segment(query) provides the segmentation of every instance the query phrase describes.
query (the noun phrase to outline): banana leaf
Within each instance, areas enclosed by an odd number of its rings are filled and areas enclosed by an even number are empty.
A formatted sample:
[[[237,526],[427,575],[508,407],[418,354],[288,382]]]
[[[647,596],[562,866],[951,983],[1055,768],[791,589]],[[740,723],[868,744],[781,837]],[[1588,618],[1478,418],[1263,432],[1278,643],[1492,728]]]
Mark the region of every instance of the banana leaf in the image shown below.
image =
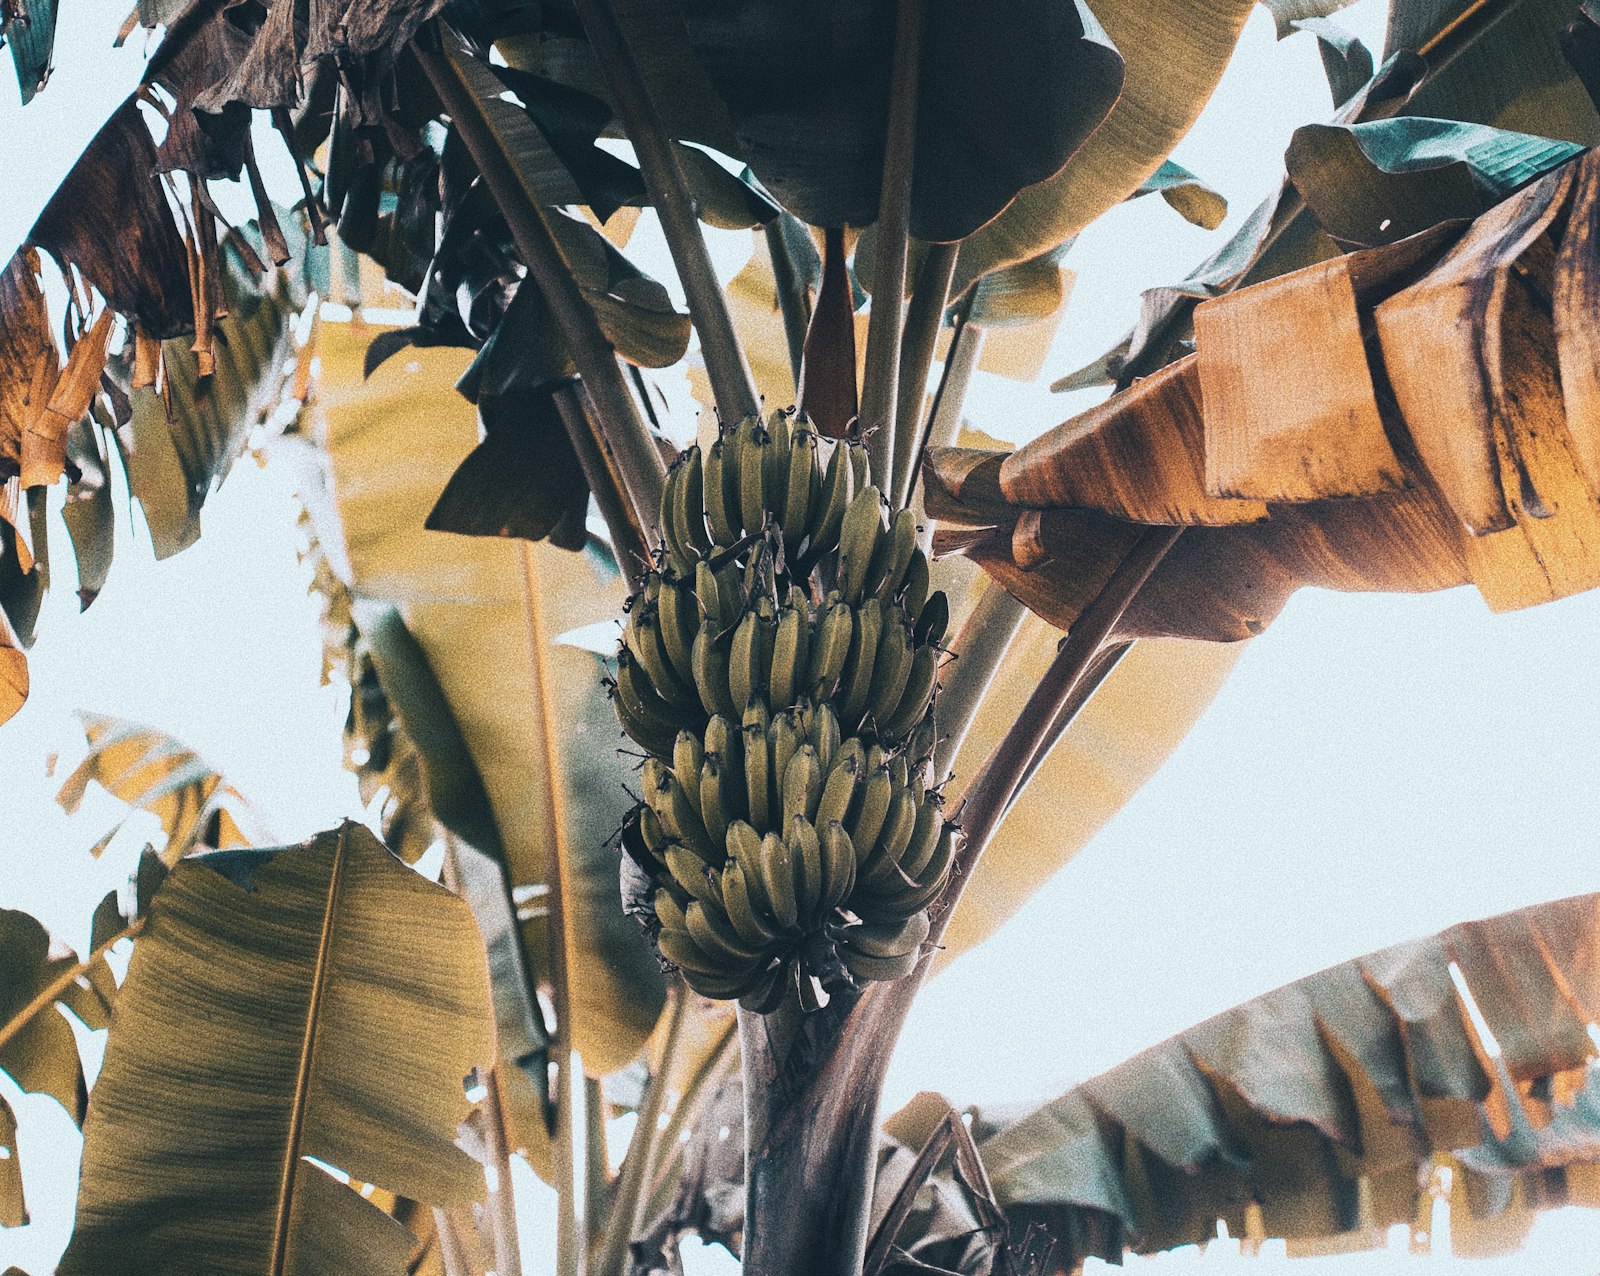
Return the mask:
[[[416,1200],[448,1206],[482,1196],[483,1170],[453,1143],[468,1108],[463,1079],[492,1060],[494,1032],[482,943],[466,904],[403,866],[364,827],[348,824],[296,848],[222,853],[215,866],[195,860],[178,866],[159,890],[118,998],[122,1005],[87,1116],[78,1222],[60,1272],[281,1271],[402,1271],[414,1245],[411,1234],[329,1170]]]
[[[29,1221],[17,1148],[17,1125],[14,1113],[4,1097],[0,1095],[0,1228],[24,1227]]]
[[[1218,83],[1253,4],[1246,0],[1106,0],[1093,6],[1095,16],[1126,65],[1120,94],[1103,122],[1057,174],[1023,191],[1002,214],[964,242],[950,294],[956,297],[983,274],[1029,258],[1068,239],[1150,179],[1199,114]]]
[[[1587,1027],[1600,1011],[1600,896],[1584,895],[1533,906],[1381,950],[1297,981],[1210,1019],[1090,1080],[980,1141],[981,1157],[1014,1227],[1041,1221],[1060,1243],[1063,1263],[1094,1254],[1115,1263],[1127,1244],[1141,1253],[1207,1241],[1224,1219],[1231,1234],[1286,1237],[1294,1253],[1381,1245],[1390,1224],[1427,1222],[1429,1168],[1440,1159],[1456,1169],[1450,1228],[1455,1253],[1489,1252],[1524,1234],[1535,1208],[1595,1198],[1600,1181],[1600,1080]]]
[[[993,218],[1024,188],[1057,173],[1104,119],[1123,84],[1122,59],[1085,5],[1012,0],[979,16],[947,2],[927,6],[922,32],[910,217],[911,234],[924,241],[960,240]],[[868,224],[878,217],[895,33],[895,5],[883,0],[841,16],[827,9],[721,0],[685,0],[689,39],[735,121],[744,160],[778,201],[804,222],[827,227]]]
[[[77,812],[91,780],[130,807],[155,815],[167,837],[162,856],[170,865],[203,844],[219,850],[246,843],[236,821],[245,815],[249,805],[208,762],[187,746],[163,732],[111,716],[78,711],[90,751],[57,791],[57,801],[69,814]],[[123,825],[121,820],[92,848],[96,856],[108,845]]]
[[[0,37],[10,46],[23,105],[29,103],[44,85],[50,73],[56,24],[56,0],[28,0],[27,6],[9,10],[11,15],[0,32]]]
[[[116,985],[101,957],[84,963],[69,951],[52,954],[51,936],[29,913],[0,909],[0,1019],[0,1066],[25,1092],[46,1094],[56,1099],[75,1121],[82,1121],[87,1089],[72,1027],[55,1008],[64,1006],[92,1028],[106,1025],[106,990],[114,991]]]
[[[621,735],[600,683],[602,667],[593,655],[551,644],[557,633],[618,615],[624,590],[619,580],[600,576],[589,560],[541,545],[428,531],[422,521],[452,473],[478,440],[472,408],[450,388],[467,361],[462,351],[418,350],[412,363],[389,362],[362,381],[365,333],[330,323],[323,330],[319,433],[329,456],[331,494],[338,525],[319,527],[324,541],[343,550],[356,600],[393,607],[422,653],[471,757],[424,756],[430,774],[477,772],[487,793],[513,892],[556,891],[565,934],[553,933],[543,909],[531,909],[522,924],[523,941],[541,981],[551,977],[551,945],[561,942],[571,980],[573,1042],[596,1075],[624,1066],[640,1049],[664,1005],[664,983],[635,923],[622,916],[617,897],[617,858],[607,844],[630,804],[631,767],[616,751]],[[397,683],[385,687],[406,719]]]
[[[1188,170],[1167,159],[1129,198],[1158,192],[1168,204],[1188,221],[1205,229],[1216,229],[1227,216],[1226,198]]]

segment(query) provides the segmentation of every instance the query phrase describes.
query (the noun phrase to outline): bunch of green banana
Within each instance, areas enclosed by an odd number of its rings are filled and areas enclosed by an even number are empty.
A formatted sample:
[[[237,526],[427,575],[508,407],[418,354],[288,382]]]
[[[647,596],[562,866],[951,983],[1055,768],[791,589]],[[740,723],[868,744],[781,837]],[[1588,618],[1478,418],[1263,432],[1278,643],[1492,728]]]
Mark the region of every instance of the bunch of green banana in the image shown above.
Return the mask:
[[[771,716],[764,701],[753,696],[740,725],[714,715],[703,736],[681,730],[670,762],[652,757],[645,762],[636,854],[654,878],[659,950],[705,996],[742,999],[758,1010],[795,984],[803,1002],[822,1002],[821,986],[845,976],[860,981],[899,978],[914,968],[928,932],[927,908],[947,883],[956,830],[944,820],[941,800],[906,757],[841,736],[830,706],[802,704]]]
[[[928,565],[909,509],[889,516],[859,443],[820,439],[801,418],[782,412],[740,422],[705,452],[691,447],[669,472],[661,513],[660,561],[628,608],[613,694],[624,731],[647,752],[633,856],[654,880],[659,949],[697,991],[767,1011],[793,989],[808,1008],[826,1001],[826,987],[905,975],[920,959],[928,932],[927,908],[946,885],[956,837],[927,774],[934,740],[933,706],[949,610],[943,593],[930,593]]]

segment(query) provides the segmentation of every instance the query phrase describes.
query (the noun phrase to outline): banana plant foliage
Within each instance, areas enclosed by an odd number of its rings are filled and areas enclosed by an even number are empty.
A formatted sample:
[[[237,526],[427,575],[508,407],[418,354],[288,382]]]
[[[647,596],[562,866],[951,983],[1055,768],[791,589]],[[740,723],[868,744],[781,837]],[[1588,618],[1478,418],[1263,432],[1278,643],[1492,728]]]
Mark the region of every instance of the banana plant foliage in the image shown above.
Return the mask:
[[[78,1222],[61,1273],[249,1272],[400,1271],[413,1251],[412,1235],[332,1171],[410,1198],[446,1206],[479,1198],[484,1184],[481,1168],[453,1142],[469,1107],[464,1078],[493,1061],[493,1023],[481,940],[466,904],[408,869],[361,826],[348,824],[299,847],[223,854],[180,864],[158,892],[120,992],[118,1020],[86,1120]]]

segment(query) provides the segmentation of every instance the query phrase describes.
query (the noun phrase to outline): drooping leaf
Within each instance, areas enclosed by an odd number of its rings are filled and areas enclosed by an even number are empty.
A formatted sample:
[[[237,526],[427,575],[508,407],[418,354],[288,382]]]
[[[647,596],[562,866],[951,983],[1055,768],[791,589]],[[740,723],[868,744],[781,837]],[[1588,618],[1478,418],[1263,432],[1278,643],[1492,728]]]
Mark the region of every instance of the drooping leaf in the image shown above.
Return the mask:
[[[26,701],[29,690],[29,675],[25,652],[4,611],[0,609],[0,725],[10,719]]]
[[[1286,1237],[1299,1249],[1381,1245],[1390,1224],[1414,1222],[1427,1190],[1426,1168],[1435,1154],[1452,1158],[1458,1175],[1476,1183],[1474,1208],[1451,1212],[1452,1249],[1471,1253],[1472,1236],[1524,1225],[1525,1211],[1507,1208],[1519,1181],[1523,1205],[1564,1200],[1558,1181],[1600,1157],[1600,1108],[1594,1104],[1595,1070],[1585,1026],[1600,1009],[1594,954],[1600,939],[1600,898],[1589,894],[1527,908],[1383,950],[1312,975],[1230,1010],[1096,1077],[980,1142],[999,1199],[1015,1221],[1039,1219],[1070,1252],[1062,1261],[1092,1253],[1116,1262],[1126,1243],[1142,1253],[1206,1240],[1222,1217],[1233,1234],[1245,1234],[1245,1206],[1257,1202],[1267,1236]],[[1453,982],[1466,987],[1494,1038],[1481,1036]],[[1512,1112],[1511,1135],[1498,1133],[1490,1113]]]
[[[998,218],[964,242],[951,293],[958,296],[973,280],[990,271],[1029,258],[1076,235],[1086,225],[1137,190],[1152,175],[1193,122],[1217,85],[1252,6],[1251,0],[1107,0],[1094,6],[1095,17],[1127,66],[1120,94],[1103,122],[1057,174],[1023,192]]]
[[[638,1051],[664,1004],[662,981],[648,947],[616,904],[616,855],[605,845],[632,801],[623,787],[631,778],[594,656],[552,645],[556,634],[618,613],[622,586],[597,577],[587,560],[540,545],[424,530],[423,521],[449,477],[478,442],[472,407],[450,389],[466,362],[460,351],[418,350],[414,363],[389,362],[361,381],[362,335],[329,323],[321,337],[320,431],[328,449],[339,526],[321,534],[346,547],[355,597],[394,606],[420,645],[483,780],[505,848],[505,866],[513,890],[569,887],[562,899],[568,969],[574,972],[572,1023],[575,1044],[596,1074],[625,1065]],[[550,932],[541,910],[523,921],[523,940],[540,979],[548,978]]]
[[[259,291],[235,269],[228,273],[229,314],[214,329],[215,372],[202,378],[190,341],[180,338],[162,342],[162,363],[166,379],[166,396],[151,387],[131,390],[132,418],[119,432],[131,488],[143,508],[158,559],[168,557],[191,545],[200,536],[200,511],[215,486],[223,480],[246,445],[252,429],[285,397],[284,359],[291,347],[291,323],[296,308],[293,287],[286,274],[278,274],[272,291]]]
[[[1157,193],[1186,220],[1205,229],[1216,229],[1227,216],[1227,201],[1222,195],[1184,167],[1167,159],[1134,193],[1133,197]]]
[[[80,608],[86,609],[106,584],[114,552],[115,517],[108,459],[98,422],[89,417],[74,424],[67,441],[67,459],[78,475],[70,484],[62,513],[71,538],[78,572]]]
[[[1296,30],[1305,29],[1301,24],[1309,20],[1324,19],[1351,4],[1354,0],[1262,0],[1263,6],[1271,12],[1275,21],[1278,38],[1284,39]]]
[[[924,18],[910,232],[926,242],[962,239],[995,216],[1024,188],[1055,174],[1105,117],[1122,84],[1122,58],[1084,5],[1016,0],[978,15],[948,2],[931,4]],[[822,8],[691,0],[684,4],[690,40],[735,119],[744,158],[768,190],[799,219],[818,226],[864,225],[877,219],[895,25],[893,4],[882,1],[841,14]]]
[[[1317,37],[1319,52],[1328,81],[1333,104],[1336,108],[1346,104],[1371,78],[1375,69],[1371,53],[1361,40],[1335,22],[1325,17],[1318,16],[1295,19],[1292,24],[1295,29],[1309,32]]]
[[[1327,233],[1346,247],[1396,242],[1449,219],[1474,217],[1544,172],[1570,159],[1580,148],[1571,143],[1445,120],[1403,116],[1355,125],[1309,125],[1297,130],[1284,159],[1291,179]]]
[[[167,839],[162,855],[170,865],[202,845],[218,812],[230,805],[242,815],[248,805],[211,765],[186,745],[163,732],[108,715],[79,711],[90,751],[62,784],[56,799],[69,814],[77,811],[91,780],[131,807],[148,812],[159,820]],[[121,828],[121,820],[95,845],[94,854],[103,850]],[[208,844],[222,850],[235,843],[225,841]],[[228,827],[237,827],[231,816]]]
[[[974,290],[967,316],[969,321],[985,328],[999,328],[1036,322],[1056,314],[1065,302],[1071,273],[1063,271],[1060,261],[1070,247],[1068,242],[1038,256],[991,273],[979,281]]]
[[[726,230],[749,229],[766,224],[779,216],[781,209],[765,194],[747,167],[745,178],[730,172],[705,151],[692,146],[680,145],[675,151],[698,216],[709,225]]]
[[[30,243],[77,267],[116,312],[135,319],[144,331],[158,338],[172,338],[193,331],[194,321],[187,252],[158,176],[155,147],[134,99],[130,97],[106,122],[42,211],[29,234]]]
[[[44,86],[51,71],[53,46],[56,24],[56,0],[29,0],[26,4],[8,8],[9,18],[0,30],[0,36],[10,47],[23,104],[27,105]]]
[[[58,355],[39,278],[38,254],[25,250],[17,252],[0,275],[0,480],[20,476],[25,469],[37,469],[38,437],[33,428],[41,403],[49,398],[59,373]]]
[[[0,1228],[24,1227],[29,1221],[17,1143],[17,1125],[14,1113],[4,1097],[0,1095]]]
[[[493,1057],[493,1024],[482,944],[467,905],[403,866],[361,826],[348,824],[296,848],[230,855],[224,874],[197,860],[178,866],[159,892],[119,996],[121,1008],[87,1118],[78,1221],[61,1273],[204,1271],[401,1271],[413,1246],[408,1232],[323,1167],[417,1200],[444,1205],[474,1200],[483,1190],[482,1170],[452,1142],[468,1107],[463,1078]]]

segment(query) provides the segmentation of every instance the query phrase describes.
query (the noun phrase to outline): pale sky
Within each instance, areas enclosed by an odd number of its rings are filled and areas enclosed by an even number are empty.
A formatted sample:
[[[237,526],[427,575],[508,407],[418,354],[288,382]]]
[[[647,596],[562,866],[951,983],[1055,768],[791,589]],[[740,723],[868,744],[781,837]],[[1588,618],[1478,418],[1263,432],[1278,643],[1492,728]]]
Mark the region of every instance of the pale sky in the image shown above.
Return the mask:
[[[1040,1100],[1213,1013],[1318,968],[1454,922],[1600,886],[1593,840],[1599,812],[1600,686],[1593,674],[1600,594],[1495,618],[1470,589],[1419,598],[1303,592],[1247,651],[1223,691],[1172,759],[1095,841],[992,939],[923,992],[889,1074],[889,1110],[921,1089],[939,1089],[959,1105]],[[69,822],[51,801],[80,744],[70,714],[77,706],[141,719],[185,739],[223,769],[287,842],[357,811],[354,781],[340,770],[341,693],[317,687],[320,636],[294,553],[294,510],[287,477],[243,463],[206,508],[200,545],[161,565],[124,519],[109,587],[87,614],[76,615],[63,537],[57,584],[32,657],[33,698],[0,733],[0,772],[7,776],[7,823],[0,831],[0,906],[26,908],[78,945],[93,901],[127,872],[126,854],[87,861],[111,805]],[[1319,60],[1309,35],[1275,43],[1270,18],[1257,10],[1219,94],[1174,157],[1230,197],[1230,221],[1217,233],[1192,228],[1156,198],[1121,207],[1084,234],[1066,262],[1079,278],[1040,386],[983,379],[967,414],[989,433],[1021,440],[1081,409],[1043,386],[1109,347],[1133,321],[1140,289],[1177,279],[1211,250],[1279,179],[1291,130],[1330,112]],[[139,50],[107,51],[126,4],[84,0],[63,7],[57,76],[27,112],[0,82],[0,155],[14,188],[0,207],[0,250],[9,251],[92,128],[138,76]],[[0,1086],[19,1111],[34,1226],[0,1234],[0,1260],[43,1276],[68,1233],[76,1132],[52,1104]],[[1596,1218],[1570,1211],[1541,1224],[1525,1259],[1471,1271],[1564,1273],[1571,1254],[1600,1250]],[[1380,47],[1384,4],[1363,0],[1339,19]],[[711,1255],[691,1260],[705,1272],[729,1269]],[[63,752],[56,778],[44,777],[44,758]],[[1326,1270],[1374,1270],[1342,1260]],[[15,190],[18,173],[38,188]]]

